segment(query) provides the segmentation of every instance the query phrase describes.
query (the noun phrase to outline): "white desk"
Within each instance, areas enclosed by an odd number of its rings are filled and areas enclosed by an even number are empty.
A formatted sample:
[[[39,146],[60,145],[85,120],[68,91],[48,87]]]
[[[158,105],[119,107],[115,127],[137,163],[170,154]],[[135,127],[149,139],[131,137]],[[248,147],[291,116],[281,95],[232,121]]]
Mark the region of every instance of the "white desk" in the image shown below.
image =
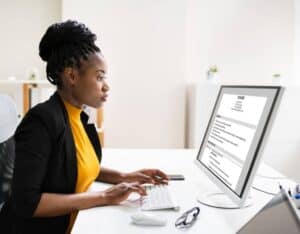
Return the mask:
[[[123,171],[131,171],[143,168],[159,168],[170,174],[173,173],[180,173],[185,175],[185,181],[174,181],[170,182],[170,188],[173,192],[180,206],[180,211],[153,211],[148,213],[159,214],[167,218],[168,222],[166,226],[162,227],[153,227],[137,226],[131,223],[130,215],[140,209],[131,204],[125,204],[117,206],[111,206],[101,207],[80,211],[73,229],[73,233],[89,234],[93,233],[114,234],[119,233],[138,234],[157,233],[164,234],[183,233],[175,228],[174,223],[177,217],[187,210],[195,206],[199,206],[201,210],[196,223],[184,233],[234,233],[253,216],[265,204],[273,197],[253,189],[251,192],[254,202],[253,206],[247,208],[236,210],[227,210],[208,207],[201,204],[196,201],[197,194],[202,191],[213,191],[217,189],[208,179],[196,166],[193,162],[197,154],[197,150],[138,150],[104,149],[103,155],[102,165]],[[102,190],[110,186],[102,183],[94,183],[90,190]],[[280,177],[280,174],[268,167],[264,167],[263,173]]]

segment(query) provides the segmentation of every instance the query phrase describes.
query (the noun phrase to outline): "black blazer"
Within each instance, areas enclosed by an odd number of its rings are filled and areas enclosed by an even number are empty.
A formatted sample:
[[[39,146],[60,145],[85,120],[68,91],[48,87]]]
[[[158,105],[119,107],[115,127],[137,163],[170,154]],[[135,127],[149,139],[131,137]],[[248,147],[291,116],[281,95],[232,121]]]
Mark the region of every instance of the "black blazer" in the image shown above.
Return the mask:
[[[52,234],[65,233],[69,224],[70,215],[66,215],[48,218],[32,218],[33,214],[40,200],[42,192],[69,194],[75,192],[77,177],[77,163],[75,146],[73,137],[64,105],[58,93],[55,93],[49,100],[31,109],[22,120],[15,133],[15,152],[16,154],[11,196],[5,203],[0,213],[0,232],[8,234],[13,233],[24,233],[28,234],[41,233],[50,233]],[[100,164],[101,160],[101,148],[98,136],[94,124],[87,124],[88,116],[82,112],[81,116],[81,120],[96,153]]]

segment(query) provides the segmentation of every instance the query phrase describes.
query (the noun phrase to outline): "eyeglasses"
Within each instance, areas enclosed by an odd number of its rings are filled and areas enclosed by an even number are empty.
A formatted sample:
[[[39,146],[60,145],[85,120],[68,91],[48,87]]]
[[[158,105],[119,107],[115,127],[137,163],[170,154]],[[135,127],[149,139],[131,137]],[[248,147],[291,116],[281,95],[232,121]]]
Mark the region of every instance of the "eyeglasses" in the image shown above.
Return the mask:
[[[182,214],[182,216],[181,216],[177,219],[175,223],[175,227],[180,228],[187,228],[191,226],[192,226],[200,212],[200,208],[199,207],[195,207],[191,209]]]

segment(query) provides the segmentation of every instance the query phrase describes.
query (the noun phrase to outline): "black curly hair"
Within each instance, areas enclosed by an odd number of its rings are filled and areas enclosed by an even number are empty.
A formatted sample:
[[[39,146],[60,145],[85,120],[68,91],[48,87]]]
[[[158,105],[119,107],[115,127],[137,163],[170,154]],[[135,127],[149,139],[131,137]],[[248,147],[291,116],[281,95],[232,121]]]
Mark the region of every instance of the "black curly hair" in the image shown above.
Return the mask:
[[[61,73],[65,67],[75,67],[79,69],[81,64],[82,59],[87,61],[88,55],[98,52],[101,52],[99,48],[96,46],[95,42],[97,38],[95,34],[90,31],[85,25],[76,21],[69,20],[64,22],[54,24],[49,27],[46,32],[43,36],[40,42],[39,47],[39,55],[43,61],[47,62],[46,71],[47,78],[51,84],[55,85],[59,88],[62,88]]]

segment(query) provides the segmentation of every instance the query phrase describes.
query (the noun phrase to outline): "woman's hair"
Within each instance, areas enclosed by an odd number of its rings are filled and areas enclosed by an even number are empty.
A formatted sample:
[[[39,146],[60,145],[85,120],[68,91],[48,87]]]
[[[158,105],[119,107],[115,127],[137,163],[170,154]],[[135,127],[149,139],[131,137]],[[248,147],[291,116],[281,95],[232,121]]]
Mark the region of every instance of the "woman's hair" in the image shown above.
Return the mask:
[[[47,78],[49,82],[57,86],[58,88],[62,87],[61,77],[61,73],[65,67],[73,67],[80,68],[81,60],[87,60],[88,55],[92,54],[96,52],[100,52],[100,49],[96,46],[95,42],[97,38],[84,24],[69,20],[61,23],[56,23],[50,26],[45,33],[42,38],[39,45],[39,54],[43,61],[47,62],[46,71]]]

